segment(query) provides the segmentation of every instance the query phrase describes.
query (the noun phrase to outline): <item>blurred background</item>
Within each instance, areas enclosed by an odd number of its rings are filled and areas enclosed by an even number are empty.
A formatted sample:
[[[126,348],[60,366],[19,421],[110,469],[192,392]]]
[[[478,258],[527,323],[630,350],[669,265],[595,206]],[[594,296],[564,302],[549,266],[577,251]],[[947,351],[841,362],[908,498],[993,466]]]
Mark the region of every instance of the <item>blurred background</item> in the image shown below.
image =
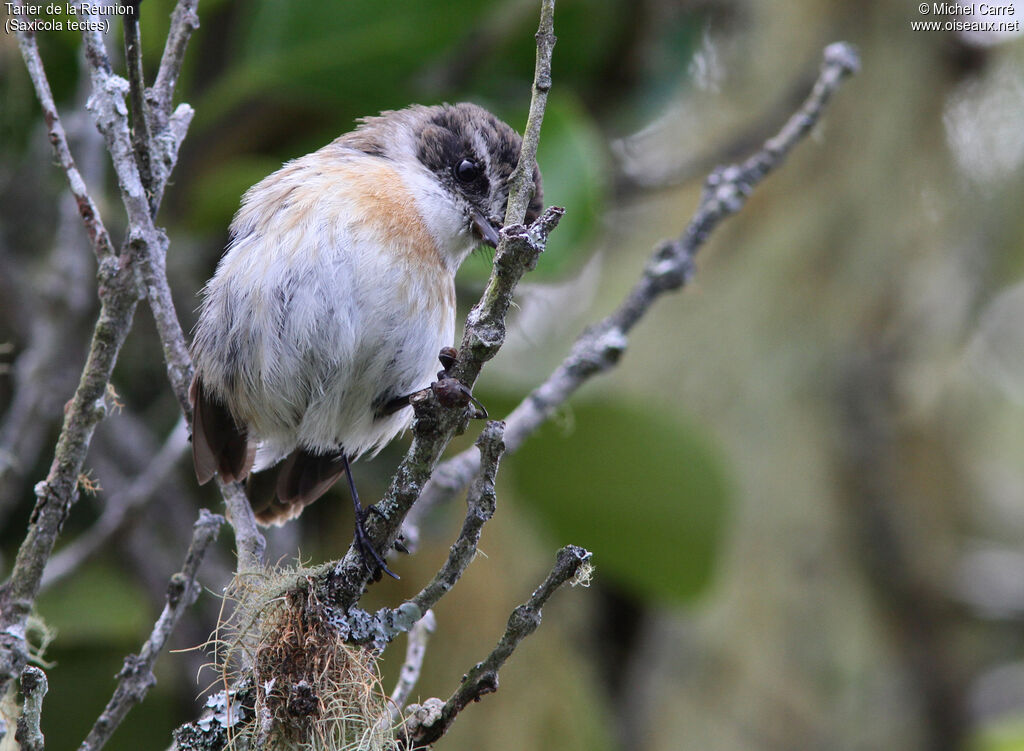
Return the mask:
[[[557,593],[541,626],[505,666],[499,692],[466,710],[439,748],[503,750],[1024,749],[1024,43],[1020,36],[911,30],[911,22],[937,19],[909,1],[559,0],[551,96],[539,154],[547,202],[567,207],[566,217],[522,292],[509,343],[484,372],[477,394],[499,418],[548,373],[584,326],[611,311],[636,279],[655,242],[680,233],[697,204],[702,179],[714,165],[744,158],[781,125],[810,89],[825,45],[841,39],[858,45],[864,69],[838,93],[823,122],[700,252],[694,284],[659,303],[637,329],[618,369],[590,383],[500,471],[499,509],[463,582],[443,601],[416,695],[448,697],[467,668],[490,652],[510,612],[543,579],[559,546],[572,541],[594,550],[594,586]],[[352,128],[355,118],[415,102],[475,100],[521,130],[529,103],[538,3],[521,0],[347,0],[343,3],[203,0],[178,96],[197,111],[158,219],[170,236],[169,270],[182,325],[191,329],[200,288],[213,271],[242,192],[266,174]],[[52,749],[77,746],[108,699],[125,653],[138,650],[162,605],[167,579],[180,565],[198,506],[220,507],[210,488],[197,489],[150,315],[142,305],[113,381],[123,409],[99,427],[87,465],[97,490],[74,506],[38,608],[53,636],[43,728]],[[0,34],[0,575],[9,571],[81,366],[97,306],[92,255],[51,153],[14,36]],[[38,40],[80,164],[116,238],[124,221],[101,142],[81,109],[86,97],[75,33],[46,32]],[[172,728],[196,715],[202,691],[217,678],[196,650],[164,654],[157,666],[159,683],[107,746],[116,750],[165,748]],[[342,555],[352,537],[349,504],[340,487],[270,538],[271,560],[323,561]],[[395,605],[429,580],[458,531],[464,505],[458,499],[428,520],[421,550],[391,564],[403,579],[375,585],[363,606]],[[202,569],[206,592],[175,635],[174,648],[201,645],[215,621],[234,558],[227,530]],[[354,471],[364,501],[379,498],[407,443],[400,441]],[[146,63],[152,81],[173,2],[148,0],[141,7]],[[490,267],[483,252],[466,261],[458,280],[463,312],[477,298]],[[384,684],[389,692],[405,651],[401,640],[384,654]],[[472,442],[477,425],[451,451]]]

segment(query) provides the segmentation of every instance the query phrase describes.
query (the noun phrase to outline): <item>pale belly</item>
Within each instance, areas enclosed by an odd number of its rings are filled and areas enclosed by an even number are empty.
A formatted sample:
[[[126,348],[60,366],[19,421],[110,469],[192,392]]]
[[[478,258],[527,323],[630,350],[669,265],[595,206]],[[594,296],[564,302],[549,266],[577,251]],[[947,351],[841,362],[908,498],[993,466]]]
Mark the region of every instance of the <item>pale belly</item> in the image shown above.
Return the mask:
[[[409,424],[411,409],[381,416],[381,403],[429,386],[439,368],[438,351],[454,342],[454,276],[410,206],[414,204],[386,167],[354,170],[343,159],[333,170],[309,166],[304,157],[251,190],[232,228],[237,236],[207,287],[193,348],[197,368],[206,387],[259,445],[256,469],[268,466],[298,447],[320,453],[344,450],[351,458],[380,448]],[[371,209],[380,222],[364,221]]]

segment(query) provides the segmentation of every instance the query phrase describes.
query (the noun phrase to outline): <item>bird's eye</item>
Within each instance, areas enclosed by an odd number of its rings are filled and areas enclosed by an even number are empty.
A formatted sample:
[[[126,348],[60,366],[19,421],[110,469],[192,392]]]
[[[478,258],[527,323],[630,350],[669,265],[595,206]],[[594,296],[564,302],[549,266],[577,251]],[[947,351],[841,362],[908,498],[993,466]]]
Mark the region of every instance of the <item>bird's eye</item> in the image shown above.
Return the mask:
[[[478,163],[470,159],[463,159],[454,166],[454,175],[461,183],[469,183],[473,182],[481,176],[481,168]]]

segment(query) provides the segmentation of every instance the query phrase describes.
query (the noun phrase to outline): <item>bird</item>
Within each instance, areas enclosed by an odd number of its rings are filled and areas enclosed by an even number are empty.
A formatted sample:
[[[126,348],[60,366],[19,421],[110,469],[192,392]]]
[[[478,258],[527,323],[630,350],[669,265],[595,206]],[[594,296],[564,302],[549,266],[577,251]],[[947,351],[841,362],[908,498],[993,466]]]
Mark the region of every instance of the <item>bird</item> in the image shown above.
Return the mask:
[[[513,172],[523,143],[515,130],[482,107],[464,102],[393,110],[359,120],[357,127],[316,151],[290,161],[248,190],[230,226],[230,239],[213,276],[203,288],[191,349],[195,370],[190,389],[193,464],[200,485],[218,475],[224,483],[243,482],[257,521],[264,526],[287,523],[346,474],[355,511],[355,538],[369,569],[375,565],[394,577],[368,539],[350,464],[359,457],[375,454],[412,423],[409,397],[432,384],[440,352],[452,344],[455,331],[455,273],[470,253],[482,245],[497,246]],[[543,194],[540,169],[532,164],[534,192],[525,217],[528,224],[540,214]]]

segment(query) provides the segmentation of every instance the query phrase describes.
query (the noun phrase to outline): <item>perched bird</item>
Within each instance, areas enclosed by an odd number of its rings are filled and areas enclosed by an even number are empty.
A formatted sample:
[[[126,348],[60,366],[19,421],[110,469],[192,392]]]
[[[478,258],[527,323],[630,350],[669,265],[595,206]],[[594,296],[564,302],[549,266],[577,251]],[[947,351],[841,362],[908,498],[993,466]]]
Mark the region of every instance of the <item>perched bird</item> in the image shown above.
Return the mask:
[[[297,516],[347,472],[356,512],[356,538],[363,550],[387,570],[362,529],[363,512],[351,479],[350,462],[365,453],[375,453],[411,423],[408,397],[433,382],[440,350],[454,342],[455,272],[469,253],[483,242],[495,247],[522,141],[514,130],[478,105],[415,106],[363,119],[359,126],[321,149],[290,162],[248,190],[231,225],[231,239],[212,279],[205,286],[192,348],[196,371],[191,387],[193,459],[201,485],[218,473],[224,482],[248,480],[247,490],[259,523],[280,524]],[[542,194],[539,170],[534,166],[535,193],[526,220],[531,221],[540,211]]]

